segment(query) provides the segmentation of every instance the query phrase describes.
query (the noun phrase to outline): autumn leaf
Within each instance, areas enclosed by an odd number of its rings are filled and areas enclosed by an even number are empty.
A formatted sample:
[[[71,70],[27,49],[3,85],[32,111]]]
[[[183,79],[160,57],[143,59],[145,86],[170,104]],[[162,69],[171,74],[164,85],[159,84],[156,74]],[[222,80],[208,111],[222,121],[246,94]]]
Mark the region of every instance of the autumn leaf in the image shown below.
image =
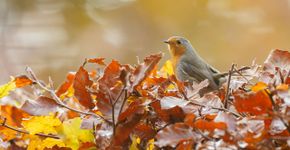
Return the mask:
[[[170,60],[167,60],[160,70],[160,72],[164,78],[165,77],[170,76],[174,74],[174,71],[172,63]]]
[[[25,112],[26,111],[21,110],[18,108],[14,106],[6,105],[2,105],[4,106],[0,106],[1,114],[0,112],[1,116],[2,117],[6,118],[6,123],[13,126],[21,127],[21,122],[23,118],[26,118],[30,116]]]
[[[175,148],[180,142],[188,140],[196,141],[194,140],[198,138],[198,135],[194,132],[193,132],[192,128],[183,123],[175,123],[177,124],[170,125],[166,127],[162,130],[158,132],[156,136],[156,140],[155,144],[159,147],[169,146]]]
[[[199,129],[202,130],[207,130],[212,132],[216,129],[218,129],[225,130],[227,127],[225,123],[223,122],[219,122],[209,121],[201,119],[199,119],[194,122],[194,127]]]
[[[105,58],[91,58],[87,60],[89,63],[95,63],[101,65],[106,65],[104,62]]]
[[[16,85],[13,79],[12,81],[11,81],[6,84],[0,86],[0,99],[8,95],[9,95],[10,92],[16,89]]]
[[[122,107],[122,104],[126,109],[127,105],[125,97],[125,85],[123,85],[127,82],[123,73],[125,72],[129,72],[130,69],[129,66],[124,65],[120,65],[118,61],[112,61],[105,69],[103,76],[98,80],[99,85],[99,89],[96,93],[97,99],[97,106],[99,111],[107,118],[111,120],[116,123]],[[114,116],[113,114],[114,111]]]
[[[58,118],[54,118],[56,117],[49,115],[51,116],[35,116],[31,117],[29,120],[23,120],[22,123],[23,126],[25,130],[26,130],[31,134],[41,133],[48,134],[56,134],[58,133],[56,129],[57,127],[61,126],[62,123],[61,122]]]
[[[58,132],[61,136],[61,138],[65,144],[65,146],[70,148],[73,150],[77,150],[81,145],[81,143],[92,142],[93,142],[94,138],[93,133],[91,130],[83,129],[79,128],[81,127],[81,122],[82,122],[81,118],[77,117],[79,118],[75,118],[68,120],[64,121],[62,125],[57,129]]]
[[[67,92],[72,85],[74,81],[75,75],[75,73],[71,72],[69,72],[66,77],[66,81],[63,83],[61,85],[57,90],[56,93],[57,96],[61,96],[63,94]]]
[[[27,149],[30,150],[36,150],[51,149],[56,146],[61,147],[65,147],[65,145],[61,139],[57,139],[49,138],[41,139],[40,137],[33,135],[31,135],[28,137],[31,141],[28,146]]]
[[[260,82],[256,83],[253,87],[252,85],[251,89],[253,92],[258,92],[258,91],[267,89],[267,84],[263,82]]]
[[[138,136],[141,140],[148,141],[153,138],[154,138],[155,134],[156,136],[156,131],[149,125],[148,125],[141,123],[137,125],[136,126],[134,129],[133,133]]]
[[[264,71],[271,72],[269,73],[275,74],[276,70],[276,68],[279,68],[284,76],[287,74],[290,69],[290,55],[289,51],[279,50],[280,49],[275,49],[274,51],[273,49],[264,63]]]
[[[84,107],[91,109],[95,107],[95,103],[94,105],[93,100],[87,88],[89,88],[92,84],[93,82],[89,79],[89,75],[87,71],[83,68],[85,67],[80,67],[78,71],[75,76],[73,84],[73,89],[74,87],[75,93],[74,91],[75,96]]]
[[[31,115],[39,116],[44,115],[49,115],[49,113],[57,111],[59,107],[55,100],[44,96],[40,96],[35,100],[28,100],[22,105],[21,109],[30,114]]]
[[[235,96],[234,102],[235,108],[236,108],[238,112],[247,112],[253,115],[259,115],[271,112],[272,110],[272,105],[271,100],[265,91],[259,91],[256,93],[247,93],[240,91],[238,91],[234,93],[234,98]]]
[[[33,81],[30,79],[25,75],[19,75],[21,76],[16,76],[14,80],[15,83],[17,88],[23,87],[29,85],[33,84]]]
[[[139,64],[136,68],[133,73],[132,80],[133,80],[132,85],[130,91],[131,91],[145,79],[151,72],[155,67],[162,57],[163,55],[162,53],[158,53],[160,54],[151,55],[147,57],[144,59],[144,63]]]
[[[124,112],[120,114],[118,125],[116,128],[116,132],[113,138],[111,143],[110,148],[114,148],[123,147],[123,145],[125,145],[128,140],[130,135],[133,131],[134,129],[142,118],[144,113],[145,113],[144,106],[142,106],[140,102],[137,101],[130,104],[131,107],[128,107]]]

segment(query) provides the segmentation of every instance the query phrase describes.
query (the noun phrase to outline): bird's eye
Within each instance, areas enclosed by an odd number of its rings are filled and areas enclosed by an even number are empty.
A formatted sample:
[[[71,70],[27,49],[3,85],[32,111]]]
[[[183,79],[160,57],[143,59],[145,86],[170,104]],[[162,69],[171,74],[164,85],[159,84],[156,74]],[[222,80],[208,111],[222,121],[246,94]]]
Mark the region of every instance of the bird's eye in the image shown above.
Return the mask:
[[[181,44],[181,41],[179,40],[175,41],[178,43],[176,44]]]

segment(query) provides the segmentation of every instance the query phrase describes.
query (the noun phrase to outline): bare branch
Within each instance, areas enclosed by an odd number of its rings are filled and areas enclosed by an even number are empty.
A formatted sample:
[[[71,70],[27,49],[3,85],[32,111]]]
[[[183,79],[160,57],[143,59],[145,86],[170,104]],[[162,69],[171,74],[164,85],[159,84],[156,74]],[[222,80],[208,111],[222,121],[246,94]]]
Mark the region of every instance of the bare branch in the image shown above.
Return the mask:
[[[228,101],[230,93],[230,84],[232,75],[235,65],[236,64],[232,64],[231,68],[229,72],[228,82],[227,83],[227,88],[226,95],[224,101],[224,106],[227,110],[228,105]]]

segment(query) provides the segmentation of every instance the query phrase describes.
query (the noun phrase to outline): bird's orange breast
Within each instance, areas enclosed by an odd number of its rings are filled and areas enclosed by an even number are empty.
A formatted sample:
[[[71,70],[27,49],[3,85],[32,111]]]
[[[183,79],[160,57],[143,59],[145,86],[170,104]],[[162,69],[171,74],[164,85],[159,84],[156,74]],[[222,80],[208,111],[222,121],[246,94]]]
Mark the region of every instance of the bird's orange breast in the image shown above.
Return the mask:
[[[177,64],[179,63],[180,59],[184,54],[185,52],[185,48],[183,47],[170,47],[170,52],[172,56],[172,57],[171,59],[174,70],[174,72],[175,72]]]

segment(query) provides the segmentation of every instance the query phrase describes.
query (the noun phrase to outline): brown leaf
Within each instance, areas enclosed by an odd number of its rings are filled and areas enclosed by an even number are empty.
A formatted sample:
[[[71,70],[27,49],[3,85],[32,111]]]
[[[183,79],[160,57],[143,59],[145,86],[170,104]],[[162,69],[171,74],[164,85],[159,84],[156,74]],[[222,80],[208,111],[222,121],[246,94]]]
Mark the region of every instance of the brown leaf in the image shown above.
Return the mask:
[[[101,92],[105,94],[109,98],[110,95],[111,100],[115,101],[120,93],[119,92],[121,91],[122,87],[122,82],[120,78],[122,70],[122,66],[116,61],[114,60],[105,68],[103,76],[99,79],[98,84],[99,82],[99,92]]]
[[[122,148],[127,147],[130,134],[132,133],[135,127],[140,121],[141,120],[144,113],[144,111],[140,111],[138,112],[133,114],[127,117],[126,121],[123,122],[117,125],[116,132],[115,136],[114,136],[110,146],[111,149],[116,148]]]
[[[187,125],[183,123],[175,123],[177,124],[170,125],[165,128],[157,133],[156,138],[155,136],[156,140],[155,144],[159,147],[163,147],[168,146],[175,148],[180,142],[184,141],[189,140],[195,141],[195,140],[198,136],[197,134],[193,132],[192,128],[191,128]]]
[[[101,65],[106,65],[104,62],[105,58],[93,58],[86,60],[90,63],[95,63]]]
[[[56,104],[55,100],[44,96],[40,96],[35,100],[28,100],[22,105],[21,109],[28,113],[28,114],[38,116],[45,115],[49,115],[49,113],[54,112],[56,112],[58,109],[59,108],[57,102]]]
[[[107,118],[111,120],[112,120],[113,116],[113,111],[114,113],[114,121],[116,124],[122,105],[123,105],[124,111],[126,107],[127,109],[127,99],[124,103],[125,96],[125,90],[127,81],[127,75],[130,69],[130,66],[126,65],[120,65],[119,62],[113,60],[105,69],[103,76],[99,79],[98,84],[99,82],[99,89],[96,94],[97,98],[97,104],[98,108],[103,115]],[[114,104],[114,109],[113,107]]]
[[[102,114],[104,117],[110,120],[112,120],[112,109],[113,109],[108,97],[108,96],[100,92],[95,94],[97,94],[97,105],[98,109]]]
[[[120,114],[119,114],[118,118],[118,122],[122,122],[126,120],[128,118],[132,116],[133,114],[140,113],[144,112],[144,105],[142,105],[142,101],[139,99],[137,99],[131,103],[125,111],[124,111]]]
[[[183,120],[185,116],[184,112],[181,107],[177,106],[172,107],[168,109],[161,109],[161,106],[160,101],[156,101],[152,103],[151,104],[151,108],[152,106],[154,110],[159,118],[166,122],[171,123],[179,122],[183,121]]]
[[[93,82],[89,79],[89,75],[87,71],[82,67],[81,66],[75,76],[74,82],[73,83],[73,87],[75,91],[74,93],[75,97],[79,100],[80,104],[87,108],[91,109],[95,107],[95,105],[91,96],[87,89],[87,88],[91,86]]]
[[[135,127],[134,131],[133,131],[135,135],[136,135],[142,140],[147,141],[153,138],[154,138],[155,134],[156,136],[156,132],[151,126],[141,123],[139,124]]]
[[[33,84],[33,81],[30,79],[25,75],[21,75],[16,77],[15,77],[14,81],[16,85],[17,88],[23,87],[29,85]]]
[[[163,55],[162,53],[158,53],[160,54],[151,55],[145,58],[143,63],[142,63],[138,65],[133,73],[132,80],[133,81],[132,84],[130,91],[133,91],[135,88],[137,86],[149,75],[156,66],[158,62],[159,62]]]
[[[267,113],[272,112],[272,105],[271,100],[267,94],[266,95],[265,91],[259,91],[256,93],[247,93],[243,91],[238,91],[234,92],[234,105],[238,112],[247,112],[253,115],[259,115]]]

